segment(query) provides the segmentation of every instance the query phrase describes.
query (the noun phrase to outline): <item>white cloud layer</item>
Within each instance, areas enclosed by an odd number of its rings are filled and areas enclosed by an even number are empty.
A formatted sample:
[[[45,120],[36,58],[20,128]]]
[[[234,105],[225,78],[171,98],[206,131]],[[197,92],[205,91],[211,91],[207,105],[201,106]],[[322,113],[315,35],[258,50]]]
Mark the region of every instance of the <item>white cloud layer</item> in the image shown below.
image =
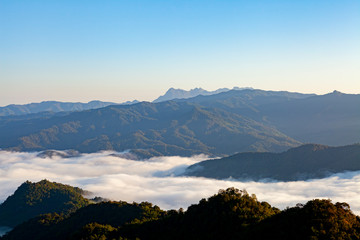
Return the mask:
[[[218,180],[190,177],[176,177],[188,166],[207,158],[202,155],[190,158],[182,157],[162,157],[152,158],[146,161],[138,161],[128,160],[114,155],[114,152],[103,152],[83,155],[71,158],[62,158],[58,156],[51,158],[40,158],[37,152],[32,153],[0,151],[0,202],[4,201],[6,197],[13,193],[20,184],[27,180],[35,182],[44,179],[77,186],[94,193],[94,196],[100,196],[114,200],[121,200],[132,202],[149,201],[165,209],[171,209],[186,208],[190,205],[196,203],[202,198],[206,198],[216,193],[220,189],[224,189],[232,186],[241,189],[245,189],[250,193],[255,193],[259,201],[266,201],[273,205],[282,209],[288,206],[293,206],[297,203],[305,203],[309,200],[316,198],[330,198],[335,202],[339,201],[349,203],[356,214],[360,215],[360,172],[356,172],[337,174],[328,178],[308,181],[284,182],[243,182],[231,180]]]

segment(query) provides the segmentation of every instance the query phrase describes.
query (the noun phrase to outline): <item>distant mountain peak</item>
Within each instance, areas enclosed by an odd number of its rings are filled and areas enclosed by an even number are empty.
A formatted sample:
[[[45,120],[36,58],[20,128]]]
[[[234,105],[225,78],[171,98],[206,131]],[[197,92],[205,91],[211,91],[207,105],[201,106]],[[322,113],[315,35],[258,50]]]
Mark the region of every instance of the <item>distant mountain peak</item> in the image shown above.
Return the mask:
[[[225,88],[220,88],[214,91],[208,91],[200,87],[197,87],[189,90],[177,89],[176,89],[172,87],[166,91],[166,93],[153,101],[154,103],[159,102],[167,101],[175,99],[185,99],[195,97],[199,95],[213,95],[219,93],[226,92],[232,90],[236,90],[253,89],[248,87],[244,88],[234,87],[233,89]]]
[[[343,95],[343,93],[339,91],[335,90],[330,94],[339,95]]]

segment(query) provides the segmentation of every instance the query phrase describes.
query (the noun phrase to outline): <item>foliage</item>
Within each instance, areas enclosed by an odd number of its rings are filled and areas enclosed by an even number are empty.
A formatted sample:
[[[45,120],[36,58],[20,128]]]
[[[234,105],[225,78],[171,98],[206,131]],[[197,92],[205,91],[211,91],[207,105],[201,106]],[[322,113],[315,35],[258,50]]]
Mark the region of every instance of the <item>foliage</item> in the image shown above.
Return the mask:
[[[68,214],[88,204],[88,200],[81,195],[85,192],[82,189],[58,183],[43,180],[37,183],[33,183],[28,181],[24,183],[16,190],[14,194],[8,197],[0,206],[0,225],[9,226],[13,227],[29,219],[41,214],[51,213]]]
[[[158,218],[162,218],[165,213],[158,207],[146,202],[140,203],[112,202],[102,202],[97,204],[91,204],[82,208],[68,216],[60,216],[52,214],[43,215],[22,224],[14,228],[4,239],[22,239],[21,236],[31,236],[32,239],[44,240],[49,238],[50,235],[52,240],[72,239],[93,239],[96,235],[100,239],[106,234],[112,231],[117,227],[121,226],[127,223],[144,223],[142,222],[157,220]],[[117,239],[121,236],[117,236]]]
[[[262,222],[254,228],[253,234],[253,238],[260,239],[311,239],[316,240],[321,239],[325,240],[330,239],[338,240],[353,239],[360,239],[360,219],[352,213],[348,204],[346,203],[339,203],[332,204],[330,200],[322,200],[316,199],[309,202],[303,206],[299,205],[296,207],[286,209],[279,214]]]
[[[104,202],[89,205],[80,209],[68,216],[56,214],[48,214],[36,217],[16,227],[1,239],[7,240],[26,239],[40,240],[51,239],[55,240],[66,239],[93,240],[97,239],[132,240],[192,239],[196,240],[207,239],[320,239],[360,239],[360,218],[352,213],[348,204],[344,203],[333,203],[329,200],[321,200],[317,199],[310,201],[305,205],[299,204],[295,207],[286,209],[282,211],[265,202],[259,202],[255,195],[249,195],[246,191],[232,188],[220,191],[207,199],[203,199],[197,204],[190,206],[187,211],[179,210],[163,211],[159,208],[149,203]]]

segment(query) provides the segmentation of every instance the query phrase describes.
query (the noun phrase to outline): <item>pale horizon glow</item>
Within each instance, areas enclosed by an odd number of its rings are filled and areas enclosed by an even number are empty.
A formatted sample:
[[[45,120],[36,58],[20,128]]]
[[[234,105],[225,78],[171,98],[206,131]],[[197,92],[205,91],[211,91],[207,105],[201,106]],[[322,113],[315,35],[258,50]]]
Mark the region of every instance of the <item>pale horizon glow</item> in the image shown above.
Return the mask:
[[[93,100],[109,101],[119,103],[136,99],[140,101],[152,101],[171,87],[189,90],[196,87],[212,90],[227,87],[252,87],[256,89],[323,94],[337,90],[345,93],[360,94],[360,4],[359,0],[317,0],[292,1],[278,0],[270,1],[256,0],[252,1],[234,0],[154,1],[47,1],[43,0],[29,1],[0,1],[0,106],[46,101],[87,102]]]
[[[76,103],[78,102],[83,103],[87,103],[93,101],[112,102],[116,103],[120,103],[137,100],[141,102],[145,101],[146,102],[151,102],[160,96],[164,95],[168,89],[167,89],[162,92],[155,96],[155,97],[151,95],[149,98],[143,97],[145,96],[140,96],[140,98],[134,98],[124,99],[115,97],[113,98],[106,97],[101,99],[99,98],[90,98],[82,96],[83,97],[77,97],[61,98],[63,97],[55,98],[51,98],[43,100],[40,96],[32,98],[33,100],[23,102],[23,101],[16,102],[12,102],[8,104],[0,105],[0,107],[5,107],[11,105],[23,105],[33,103],[39,103],[49,101],[68,102],[72,102]],[[259,90],[272,91],[280,91],[295,92],[307,94],[314,94],[321,95],[330,93],[334,91],[338,91],[347,94],[360,94],[360,90],[359,92],[354,91],[346,92],[335,89],[327,91],[317,92],[312,92],[310,91],[306,92],[292,91],[284,89],[269,89],[259,88]],[[209,89],[203,88],[205,90],[210,91],[214,91],[220,88]],[[224,88],[232,89],[239,86],[232,87],[219,87]],[[188,91],[198,87],[194,87],[187,89],[182,89]],[[177,87],[172,87],[175,88]],[[255,89],[257,88],[252,88]]]

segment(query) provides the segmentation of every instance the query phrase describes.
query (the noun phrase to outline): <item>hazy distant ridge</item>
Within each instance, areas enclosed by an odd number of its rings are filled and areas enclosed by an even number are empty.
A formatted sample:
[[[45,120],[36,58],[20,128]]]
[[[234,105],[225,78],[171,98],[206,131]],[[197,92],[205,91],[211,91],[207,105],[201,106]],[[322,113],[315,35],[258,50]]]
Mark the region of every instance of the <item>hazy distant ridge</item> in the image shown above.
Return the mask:
[[[96,109],[104,107],[111,105],[116,105],[120,103],[109,102],[95,101],[91,101],[87,103],[73,102],[46,101],[38,103],[33,103],[21,105],[12,104],[4,107],[0,107],[0,116],[24,115],[42,112],[57,112],[76,111],[80,111],[92,109]],[[135,100],[133,101],[129,101],[120,104],[131,104],[139,102]]]
[[[231,89],[227,88],[221,88],[214,91],[208,91],[201,88],[196,88],[186,91],[188,90],[170,88],[165,94],[159,97],[153,101],[154,103],[159,102],[177,99],[186,99],[202,95],[206,96],[207,95],[211,95],[218,94],[218,93],[230,91]],[[251,88],[244,88],[234,87],[232,90],[233,90],[253,89]]]

